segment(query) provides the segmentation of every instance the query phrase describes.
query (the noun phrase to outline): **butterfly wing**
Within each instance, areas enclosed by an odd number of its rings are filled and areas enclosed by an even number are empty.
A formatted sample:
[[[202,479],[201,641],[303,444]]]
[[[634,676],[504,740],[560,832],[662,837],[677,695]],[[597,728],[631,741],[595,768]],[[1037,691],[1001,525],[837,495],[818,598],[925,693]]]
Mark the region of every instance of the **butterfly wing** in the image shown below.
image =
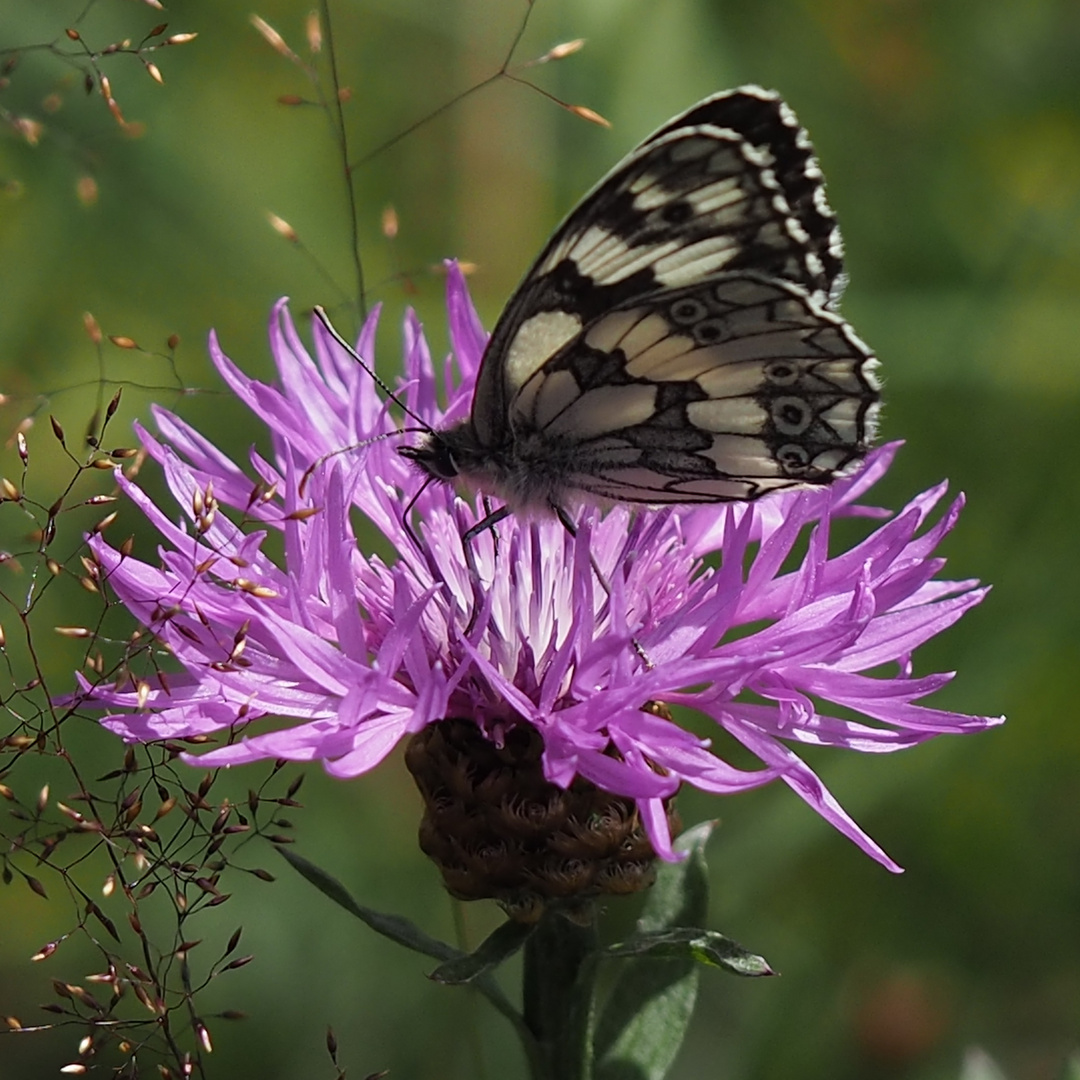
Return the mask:
[[[736,132],[752,150],[751,155],[770,169],[797,227],[805,233],[801,261],[780,276],[804,285],[816,301],[835,308],[847,282],[843,269],[843,245],[835,217],[825,198],[824,178],[807,134],[790,108],[779,95],[753,86],[722,92],[703,100],[666,124],[641,144],[641,148],[681,128],[708,124]]]
[[[606,311],[658,291],[691,286],[719,272],[750,270],[799,285],[822,302],[837,294],[842,270],[840,241],[807,136],[778,95],[749,86],[706,99],[650,136],[588,194],[557,230],[505,308],[485,352],[472,411],[472,425],[480,445],[504,446],[510,436],[509,402],[541,367]]]
[[[874,357],[843,319],[814,301],[802,287],[752,272],[716,274],[694,285],[660,291],[619,304],[596,318],[529,376],[511,401],[509,414],[516,441],[537,476],[558,469],[563,487],[621,501],[657,504],[752,499],[781,488],[828,482],[863,455],[873,434],[879,394]]]

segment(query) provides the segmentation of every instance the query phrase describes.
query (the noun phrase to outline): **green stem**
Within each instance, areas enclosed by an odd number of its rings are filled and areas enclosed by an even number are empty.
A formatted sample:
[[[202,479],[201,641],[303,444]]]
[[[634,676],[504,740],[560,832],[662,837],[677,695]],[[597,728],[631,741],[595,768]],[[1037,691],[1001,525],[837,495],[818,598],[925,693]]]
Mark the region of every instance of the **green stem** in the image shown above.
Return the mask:
[[[555,913],[547,913],[525,945],[523,998],[525,1024],[535,1038],[540,1052],[532,1062],[532,1080],[589,1080],[592,1074],[590,1024],[597,941],[594,925],[580,926]]]

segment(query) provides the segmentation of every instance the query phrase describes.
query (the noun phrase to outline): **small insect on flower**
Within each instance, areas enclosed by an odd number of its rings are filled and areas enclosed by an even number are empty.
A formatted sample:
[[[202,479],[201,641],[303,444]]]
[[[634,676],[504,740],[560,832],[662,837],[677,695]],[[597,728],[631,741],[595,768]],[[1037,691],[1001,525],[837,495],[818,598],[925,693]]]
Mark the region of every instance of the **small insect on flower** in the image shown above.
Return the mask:
[[[486,347],[469,418],[399,451],[437,481],[462,480],[503,499],[510,508],[561,508],[574,495],[653,505],[751,500],[776,490],[829,483],[860,462],[874,436],[879,397],[875,358],[835,310],[844,284],[841,241],[808,136],[779,95],[750,86],[708,97],[652,134],[596,186],[562,223],[512,296]]]

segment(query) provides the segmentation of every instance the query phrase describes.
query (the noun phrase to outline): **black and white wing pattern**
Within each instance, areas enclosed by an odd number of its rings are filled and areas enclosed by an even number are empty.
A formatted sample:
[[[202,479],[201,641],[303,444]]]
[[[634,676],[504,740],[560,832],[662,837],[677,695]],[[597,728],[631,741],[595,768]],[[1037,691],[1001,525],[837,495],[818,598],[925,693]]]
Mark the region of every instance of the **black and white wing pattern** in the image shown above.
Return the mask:
[[[515,505],[561,504],[574,491],[629,502],[659,503],[749,500],[779,488],[827,482],[862,457],[872,437],[879,396],[873,356],[834,309],[843,286],[842,246],[809,139],[781,97],[754,86],[707,98],[651,135],[598,184],[557,229],[499,318],[483,359],[470,419],[402,452],[439,480],[461,477]]]
[[[565,488],[627,502],[664,503],[745,500],[798,484],[827,482],[862,455],[878,394],[866,368],[869,355],[842,318],[819,307],[796,285],[755,273],[720,273],[692,286],[660,290],[611,308],[538,368],[513,397],[509,414],[521,453],[539,477],[555,471]]]

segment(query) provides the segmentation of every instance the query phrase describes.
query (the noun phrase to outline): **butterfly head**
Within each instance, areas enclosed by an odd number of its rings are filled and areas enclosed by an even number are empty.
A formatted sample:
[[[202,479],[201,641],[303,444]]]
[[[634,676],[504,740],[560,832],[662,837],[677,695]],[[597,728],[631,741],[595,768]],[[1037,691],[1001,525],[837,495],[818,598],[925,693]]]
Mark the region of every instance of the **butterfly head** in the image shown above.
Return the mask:
[[[471,421],[467,420],[438,431],[428,431],[417,445],[399,448],[399,453],[414,464],[428,477],[443,483],[463,482],[466,488],[495,496],[514,509],[545,508],[563,504],[569,492],[563,481],[569,468],[566,452],[559,454],[559,448],[542,440],[535,442],[521,435],[509,445],[489,446],[479,438]]]
[[[460,471],[449,443],[437,432],[428,433],[419,445],[401,447],[397,450],[401,456],[414,463],[429,476],[440,481],[451,482],[459,476]]]

